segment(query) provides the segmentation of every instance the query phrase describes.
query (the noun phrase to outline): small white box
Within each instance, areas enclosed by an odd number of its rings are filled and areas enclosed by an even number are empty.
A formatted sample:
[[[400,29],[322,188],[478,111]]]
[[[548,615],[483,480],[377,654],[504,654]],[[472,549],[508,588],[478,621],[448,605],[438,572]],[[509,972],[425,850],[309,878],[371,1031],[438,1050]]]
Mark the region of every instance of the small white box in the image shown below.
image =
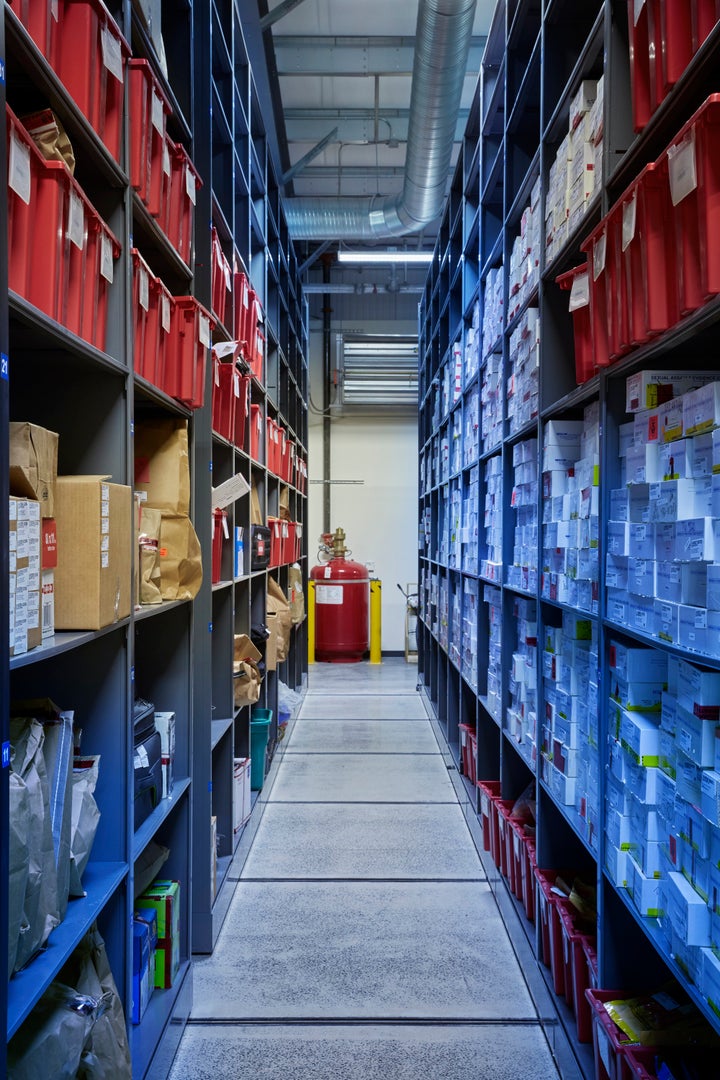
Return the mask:
[[[710,913],[706,903],[680,872],[670,872],[667,877],[665,886],[666,914],[675,932],[683,943],[688,946],[710,947]]]
[[[684,708],[703,718],[719,720],[720,716],[720,673],[702,670],[692,663],[679,659],[677,667],[677,701]]]
[[[628,565],[629,559],[625,556],[619,556],[608,554],[606,558],[606,571],[605,578],[607,589],[612,589],[626,591],[628,587]],[[625,621],[616,618],[612,616],[616,622],[621,621]]]
[[[620,740],[625,750],[637,764],[648,766],[658,765],[660,733],[659,724],[654,717],[644,713],[632,712],[622,708],[620,724]]]
[[[665,480],[684,478],[689,478],[694,475],[692,465],[692,454],[687,452],[692,446],[692,440],[681,439],[661,444],[659,451],[661,478]]]
[[[675,553],[676,522],[664,522],[654,524],[655,542],[655,558],[656,562],[673,562]]]
[[[660,407],[660,424],[662,441],[666,443],[675,442],[681,439],[683,435],[683,411],[682,396],[680,396],[667,403]]]
[[[629,485],[633,485],[657,482],[661,480],[660,459],[657,442],[635,444],[628,449],[625,457],[627,482]]]
[[[675,548],[674,559],[679,562],[701,561],[714,562],[716,555],[715,538],[713,526],[713,519],[708,517],[679,520],[675,527]]]
[[[605,843],[605,866],[611,881],[618,888],[627,888],[629,877],[629,865],[631,861],[627,850],[622,850],[610,843]]]
[[[627,680],[641,682],[660,682],[665,683],[667,679],[667,655],[656,648],[630,647],[616,641],[611,641],[610,648],[610,668],[616,672],[621,677]]]
[[[686,393],[683,399],[683,426],[685,436],[699,434],[720,426],[720,382],[713,382]]]
[[[695,606],[681,604],[678,609],[679,615],[678,644],[683,648],[703,652],[707,651],[707,609]]]
[[[675,736],[677,745],[694,763],[702,768],[713,768],[715,760],[715,732],[718,723],[716,719],[702,719],[678,704]]]
[[[251,809],[251,758],[235,758],[233,774],[234,778],[233,799],[233,819],[234,833],[237,834],[250,817]]]
[[[606,837],[609,845],[622,851],[629,851],[632,838],[630,819],[626,815],[618,813],[616,810],[608,809],[606,813]]]
[[[634,903],[640,914],[645,917],[657,917],[661,914],[660,899],[660,880],[653,877],[646,877],[635,861],[630,858],[630,877],[628,888]]]
[[[720,828],[720,773],[712,769],[703,769],[701,783],[701,810],[705,818],[716,828]]]
[[[631,593],[637,596],[655,598],[655,561],[651,559],[629,557],[628,562],[628,588]]]
[[[661,600],[655,600],[655,621],[657,637],[662,640],[675,645],[679,642],[679,615],[680,605],[671,601]]]
[[[654,408],[661,404],[679,396],[699,385],[703,381],[711,381],[714,376],[710,374],[663,371],[641,371],[629,377],[626,382],[626,412],[635,413],[641,409]]]
[[[634,522],[628,524],[628,556],[638,559],[654,560],[656,556],[655,551],[655,526],[651,523],[642,523]]]

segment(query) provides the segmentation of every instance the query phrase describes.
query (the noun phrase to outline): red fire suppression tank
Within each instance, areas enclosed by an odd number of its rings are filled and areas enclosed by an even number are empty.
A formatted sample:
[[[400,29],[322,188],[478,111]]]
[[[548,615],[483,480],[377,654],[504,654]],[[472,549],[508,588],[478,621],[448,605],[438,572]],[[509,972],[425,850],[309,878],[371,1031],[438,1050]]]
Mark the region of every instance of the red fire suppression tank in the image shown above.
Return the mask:
[[[323,534],[318,554],[319,564],[312,568],[310,575],[315,584],[315,656],[318,661],[345,663],[358,662],[369,649],[369,575],[366,566],[345,557],[350,553],[344,544],[346,533],[339,527],[334,534]]]

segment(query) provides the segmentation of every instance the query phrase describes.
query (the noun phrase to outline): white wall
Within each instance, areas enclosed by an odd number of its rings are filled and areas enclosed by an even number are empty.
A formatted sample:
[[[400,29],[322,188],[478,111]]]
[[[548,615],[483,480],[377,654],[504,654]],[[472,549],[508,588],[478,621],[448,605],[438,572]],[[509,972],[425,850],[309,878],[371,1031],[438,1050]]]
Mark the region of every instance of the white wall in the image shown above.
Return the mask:
[[[382,643],[384,651],[404,651],[405,602],[395,583],[405,586],[417,580],[418,549],[417,544],[417,469],[418,465],[417,416],[360,416],[347,413],[331,422],[331,481],[358,480],[360,484],[346,485],[335,483],[330,485],[331,511],[330,528],[342,526],[353,558],[364,563],[374,563],[374,575],[382,579]],[[323,462],[322,417],[311,409],[309,419],[309,464],[308,549],[311,567],[315,564],[316,542],[322,531],[323,494],[322,477]],[[313,402],[319,409],[322,404],[322,337],[312,333],[310,385]],[[394,333],[408,332],[395,326]]]

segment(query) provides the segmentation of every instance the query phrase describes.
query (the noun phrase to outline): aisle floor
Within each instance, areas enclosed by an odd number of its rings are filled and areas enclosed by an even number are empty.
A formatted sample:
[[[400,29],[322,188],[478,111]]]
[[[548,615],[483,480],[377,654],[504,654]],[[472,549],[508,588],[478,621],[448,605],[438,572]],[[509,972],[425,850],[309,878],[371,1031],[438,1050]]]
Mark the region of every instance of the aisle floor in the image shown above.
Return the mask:
[[[315,665],[311,670],[308,691],[254,810],[257,827],[248,846],[241,844],[231,871],[238,883],[213,956],[194,959],[194,1007],[171,1073],[171,1080],[421,1080],[558,1080],[559,1074],[542,1025],[499,913],[421,695],[416,690],[417,668],[390,657],[381,665]]]

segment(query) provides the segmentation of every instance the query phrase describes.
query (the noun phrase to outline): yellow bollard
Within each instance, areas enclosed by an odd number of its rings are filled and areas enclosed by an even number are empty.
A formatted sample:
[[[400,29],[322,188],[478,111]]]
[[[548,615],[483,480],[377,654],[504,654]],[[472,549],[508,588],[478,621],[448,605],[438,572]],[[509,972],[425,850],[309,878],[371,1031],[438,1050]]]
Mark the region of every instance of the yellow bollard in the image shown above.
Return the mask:
[[[370,650],[369,663],[374,664],[382,664],[382,658],[382,581],[377,579],[371,579],[370,586]]]
[[[307,623],[308,645],[308,664],[311,665],[315,663],[315,582],[309,579],[308,585]]]

